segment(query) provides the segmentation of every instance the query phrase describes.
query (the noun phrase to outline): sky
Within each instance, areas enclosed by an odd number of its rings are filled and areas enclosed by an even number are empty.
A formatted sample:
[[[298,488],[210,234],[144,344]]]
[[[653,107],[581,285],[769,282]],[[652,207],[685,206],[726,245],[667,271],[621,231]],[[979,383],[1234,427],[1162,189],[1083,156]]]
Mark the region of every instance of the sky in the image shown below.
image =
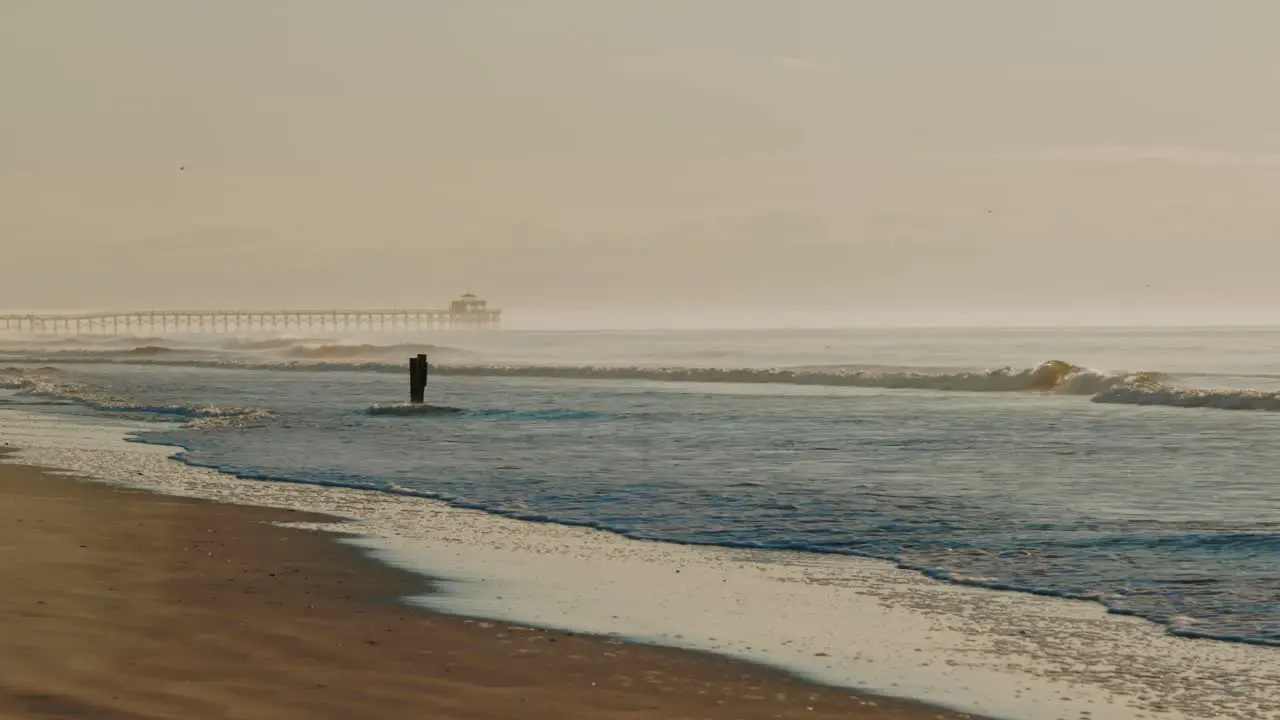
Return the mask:
[[[1280,43],[1280,5],[1270,0],[973,1],[747,0],[113,0],[5,0],[0,12],[0,309],[438,307],[469,289],[503,308],[514,326],[854,326],[868,324],[972,324],[1273,323],[1280,319]]]

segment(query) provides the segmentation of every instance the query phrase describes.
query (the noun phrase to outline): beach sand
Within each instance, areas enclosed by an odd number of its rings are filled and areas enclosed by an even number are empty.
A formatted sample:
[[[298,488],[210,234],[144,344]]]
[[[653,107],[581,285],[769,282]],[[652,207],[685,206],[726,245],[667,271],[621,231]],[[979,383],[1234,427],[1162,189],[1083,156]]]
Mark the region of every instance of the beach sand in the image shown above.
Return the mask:
[[[926,719],[970,717],[914,703],[810,684],[777,671],[704,654],[430,613],[397,602],[400,597],[424,592],[426,579],[376,563],[321,533],[279,527],[271,523],[328,520],[289,511],[230,505],[123,490],[12,465],[0,467],[0,717],[117,720],[148,718],[662,718],[879,718]]]

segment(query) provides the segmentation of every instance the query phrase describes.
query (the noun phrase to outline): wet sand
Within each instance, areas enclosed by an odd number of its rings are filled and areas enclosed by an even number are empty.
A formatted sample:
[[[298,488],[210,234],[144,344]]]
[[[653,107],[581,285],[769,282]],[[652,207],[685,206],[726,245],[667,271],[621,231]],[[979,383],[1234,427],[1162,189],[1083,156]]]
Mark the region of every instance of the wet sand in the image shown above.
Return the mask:
[[[289,511],[230,505],[122,490],[11,464],[0,469],[0,717],[117,720],[149,718],[609,718],[656,719],[854,718],[907,720],[970,717],[920,704],[810,684],[777,671],[704,654],[429,613],[400,603],[397,599],[427,590],[424,578],[381,565],[319,533],[279,527],[270,523],[331,520]]]

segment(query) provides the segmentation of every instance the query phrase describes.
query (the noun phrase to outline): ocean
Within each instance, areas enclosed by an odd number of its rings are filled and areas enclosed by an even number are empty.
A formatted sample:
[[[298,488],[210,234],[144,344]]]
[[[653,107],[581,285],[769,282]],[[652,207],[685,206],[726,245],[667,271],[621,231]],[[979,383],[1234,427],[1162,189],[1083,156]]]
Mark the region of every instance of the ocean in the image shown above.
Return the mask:
[[[331,337],[10,338],[0,343],[0,404],[36,413],[129,421],[133,441],[173,448],[182,462],[252,480],[370,489],[395,497],[418,496],[517,520],[603,530],[630,538],[679,544],[785,551],[797,557],[859,556],[883,560],[946,583],[1077,599],[1155,624],[1165,634],[1263,646],[1280,646],[1280,481],[1276,477],[1280,398],[1280,328],[1058,329],[438,333],[426,338],[386,335]],[[407,358],[428,352],[432,366],[427,402],[460,411],[426,414],[407,404]]]

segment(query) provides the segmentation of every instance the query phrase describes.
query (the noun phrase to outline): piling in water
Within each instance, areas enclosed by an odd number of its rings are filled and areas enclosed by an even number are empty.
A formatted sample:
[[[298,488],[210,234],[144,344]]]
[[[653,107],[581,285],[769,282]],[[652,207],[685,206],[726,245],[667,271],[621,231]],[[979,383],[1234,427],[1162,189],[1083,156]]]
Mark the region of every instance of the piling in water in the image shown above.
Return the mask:
[[[425,399],[425,389],[427,381],[428,365],[426,355],[420,354],[415,357],[411,357],[409,362],[410,376],[410,403],[423,403]]]

